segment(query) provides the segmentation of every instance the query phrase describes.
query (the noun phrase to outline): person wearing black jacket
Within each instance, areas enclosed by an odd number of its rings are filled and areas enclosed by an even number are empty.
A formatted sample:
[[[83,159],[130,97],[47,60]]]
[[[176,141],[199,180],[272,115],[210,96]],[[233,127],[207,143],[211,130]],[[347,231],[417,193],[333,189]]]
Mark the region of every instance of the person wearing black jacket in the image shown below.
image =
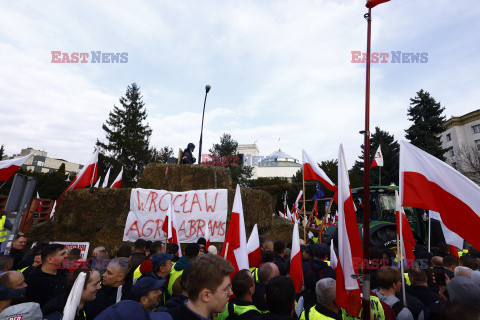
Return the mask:
[[[424,270],[415,268],[415,269],[409,270],[409,278],[411,282],[411,286],[407,286],[407,292],[413,296],[418,299],[423,303],[424,307],[428,307],[431,304],[441,299],[438,293],[434,293],[427,285],[427,276]]]
[[[92,320],[104,310],[117,302],[118,287],[122,286],[122,292],[121,299],[124,300],[130,298],[130,288],[125,283],[126,277],[130,270],[131,266],[127,258],[114,258],[109,264],[103,274],[101,286],[101,289],[97,292],[95,300],[86,303],[84,307],[87,320]]]
[[[269,313],[264,313],[252,319],[259,320],[277,320],[298,319],[294,316],[295,300],[295,290],[292,279],[282,276],[277,276],[270,280],[266,288],[266,301]]]
[[[27,239],[25,235],[21,234],[17,234],[14,239],[12,243],[12,247],[10,249],[9,256],[13,258],[14,259],[13,264],[12,270],[17,270],[20,268],[19,265],[24,256],[24,249],[27,243]]]
[[[195,157],[193,156],[193,152],[195,148],[195,146],[193,143],[189,143],[187,147],[183,152],[182,159],[182,164],[194,164],[196,161]]]
[[[274,263],[268,262],[259,266],[258,271],[258,277],[259,281],[255,283],[255,291],[252,297],[253,304],[261,311],[266,311],[268,310],[265,299],[265,293],[267,285],[269,280],[279,275],[279,271],[277,266]]]
[[[275,259],[274,262],[277,266],[281,275],[286,276],[287,274],[287,263],[285,259],[284,258],[286,251],[286,245],[284,241],[282,240],[277,240],[274,244]]]
[[[27,284],[26,295],[27,301],[36,302],[42,307],[49,301],[61,294],[66,292],[66,271],[63,267],[63,263],[66,252],[64,245],[58,244],[51,244],[42,251],[42,265],[38,266],[27,275],[25,281]]]

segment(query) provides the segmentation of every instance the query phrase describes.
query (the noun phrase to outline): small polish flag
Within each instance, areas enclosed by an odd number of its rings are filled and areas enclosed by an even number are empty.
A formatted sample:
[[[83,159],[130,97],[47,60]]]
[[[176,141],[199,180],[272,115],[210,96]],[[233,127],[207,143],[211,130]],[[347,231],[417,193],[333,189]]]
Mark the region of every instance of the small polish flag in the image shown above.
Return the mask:
[[[171,244],[176,243],[179,247],[178,251],[175,255],[178,257],[182,257],[180,243],[178,239],[176,222],[175,220],[175,216],[172,212],[171,205],[171,203],[170,203],[167,210],[167,214],[165,218],[165,220],[162,226],[162,229],[166,234],[167,241]]]
[[[292,280],[295,288],[295,293],[299,293],[302,288],[303,284],[303,277],[302,258],[300,248],[300,242],[298,225],[296,222],[293,229],[291,256],[290,265],[289,276]]]
[[[29,158],[29,157],[33,155],[33,153],[24,157],[15,159],[0,161],[0,181],[7,181]]]
[[[50,214],[50,219],[53,219],[54,218],[54,214],[56,206],[56,202],[57,202],[55,199],[53,207]]]
[[[384,161],[383,156],[381,151],[381,147],[380,144],[375,154],[375,156],[372,162],[371,167],[372,168],[377,166],[382,167],[384,166]]]
[[[253,228],[247,243],[247,247],[249,264],[250,267],[259,267],[262,262],[262,261],[259,238],[257,224],[255,224]]]
[[[303,168],[304,176],[304,180],[313,180],[317,181],[321,183],[329,190],[335,192],[337,191],[337,187],[326,174],[311,157],[311,156],[307,154],[305,150],[302,150]]]
[[[110,187],[111,188],[121,188],[122,179],[123,173],[123,166],[119,174],[114,181]]]
[[[397,234],[401,240],[401,244],[402,252],[404,259],[408,259],[410,261],[414,261],[415,259],[414,251],[413,250],[416,244],[408,219],[400,203],[400,198],[397,191],[395,191],[396,203],[396,212]],[[402,217],[402,231],[400,234],[400,219],[400,214]]]
[[[300,213],[299,205],[299,201],[302,199],[303,195],[303,190],[300,190],[300,191],[297,197],[293,207],[292,209],[292,213],[295,215],[295,219],[298,220],[299,220],[299,211]]]
[[[100,176],[97,180],[97,181],[94,186],[94,188],[99,188],[100,182]]]
[[[102,188],[107,188],[108,186],[109,177],[111,169],[111,167],[110,167],[107,172],[104,180],[102,186]]]

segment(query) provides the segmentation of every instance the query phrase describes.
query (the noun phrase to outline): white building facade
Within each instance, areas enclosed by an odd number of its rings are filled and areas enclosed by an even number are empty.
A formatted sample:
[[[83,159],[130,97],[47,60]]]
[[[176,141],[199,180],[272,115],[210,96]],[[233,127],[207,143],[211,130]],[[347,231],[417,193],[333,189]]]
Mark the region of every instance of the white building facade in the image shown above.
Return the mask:
[[[34,172],[50,173],[57,171],[60,167],[63,162],[65,164],[65,168],[66,174],[73,175],[78,173],[83,166],[76,163],[72,163],[62,159],[51,158],[47,156],[47,152],[31,148],[27,148],[21,150],[20,154],[17,154],[10,157],[4,157],[3,161],[4,160],[24,157],[29,154],[33,153],[33,156],[28,159],[22,166],[22,169],[26,170],[30,170]]]
[[[471,158],[471,160],[479,162],[478,156],[480,156],[480,109],[458,117],[453,117],[449,119],[443,124],[445,129],[441,136],[442,147],[450,149],[445,154],[446,162],[455,168],[461,171],[467,172],[471,169],[466,162],[468,162],[466,158]]]

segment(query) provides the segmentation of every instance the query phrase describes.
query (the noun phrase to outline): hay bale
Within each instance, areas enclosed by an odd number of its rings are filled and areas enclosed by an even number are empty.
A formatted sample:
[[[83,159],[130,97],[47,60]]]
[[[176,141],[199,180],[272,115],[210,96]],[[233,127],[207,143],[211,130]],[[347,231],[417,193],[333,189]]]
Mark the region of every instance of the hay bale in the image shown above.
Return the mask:
[[[241,189],[241,194],[245,221],[247,232],[250,232],[254,225],[258,223],[258,228],[268,228],[272,223],[272,218],[273,208],[270,194],[260,190],[248,189]],[[228,189],[228,207],[227,226],[230,219],[235,193],[235,189]]]
[[[228,189],[232,187],[232,181],[230,171],[224,167],[192,165],[162,164],[148,164],[145,168],[137,184],[137,188],[177,191],[183,191],[207,189]],[[166,167],[168,166],[168,172],[165,177]]]
[[[292,242],[293,227],[294,227],[292,222],[280,217],[276,216],[273,217],[271,225],[267,228],[259,229],[259,234],[263,235],[268,239],[270,239],[274,241],[279,240],[284,240],[287,244]],[[299,228],[299,233],[300,239],[303,239],[303,228]]]

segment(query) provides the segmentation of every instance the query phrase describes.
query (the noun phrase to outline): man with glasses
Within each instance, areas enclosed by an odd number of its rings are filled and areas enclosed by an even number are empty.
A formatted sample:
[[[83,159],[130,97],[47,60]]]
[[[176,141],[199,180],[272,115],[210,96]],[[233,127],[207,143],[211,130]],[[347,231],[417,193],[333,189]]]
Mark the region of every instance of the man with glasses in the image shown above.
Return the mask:
[[[183,304],[175,308],[168,310],[174,320],[181,320],[185,319],[202,320],[210,319],[213,314],[222,313],[225,309],[227,303],[232,293],[232,287],[229,276],[234,270],[230,262],[216,255],[203,255],[193,260],[187,279],[187,286],[188,300]]]

